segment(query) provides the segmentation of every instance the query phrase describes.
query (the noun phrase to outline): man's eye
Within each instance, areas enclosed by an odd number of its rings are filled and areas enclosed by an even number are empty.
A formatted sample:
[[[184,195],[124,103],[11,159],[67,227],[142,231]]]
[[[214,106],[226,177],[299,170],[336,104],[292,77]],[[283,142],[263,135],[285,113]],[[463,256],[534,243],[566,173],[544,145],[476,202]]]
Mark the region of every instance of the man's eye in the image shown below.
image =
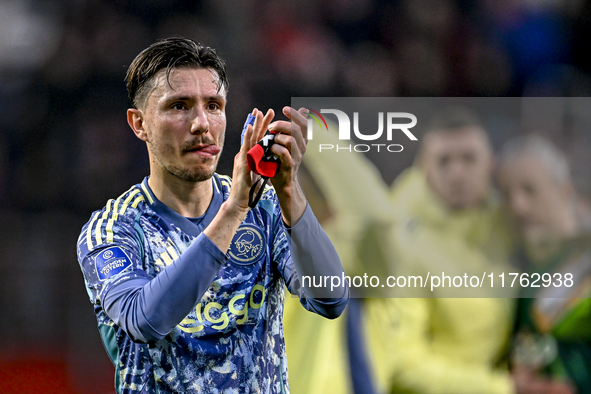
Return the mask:
[[[220,105],[216,103],[209,103],[208,108],[210,109],[208,110],[214,111],[220,109]]]
[[[536,193],[536,189],[534,185],[526,182],[522,184],[522,188],[525,193],[530,196],[535,195]]]
[[[174,103],[171,107],[172,109],[181,110],[185,109],[186,107],[184,103],[178,102],[179,103]]]

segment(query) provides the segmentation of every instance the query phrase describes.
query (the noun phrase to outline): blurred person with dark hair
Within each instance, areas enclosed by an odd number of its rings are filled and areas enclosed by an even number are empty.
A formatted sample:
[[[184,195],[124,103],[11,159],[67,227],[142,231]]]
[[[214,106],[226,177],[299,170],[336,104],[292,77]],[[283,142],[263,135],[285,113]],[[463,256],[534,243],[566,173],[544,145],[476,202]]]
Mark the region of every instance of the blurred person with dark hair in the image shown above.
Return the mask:
[[[487,133],[474,113],[462,107],[449,107],[435,115],[422,140],[415,164],[396,179],[391,192],[391,202],[396,212],[395,230],[391,238],[392,248],[391,265],[396,266],[398,274],[423,275],[445,271],[445,275],[479,275],[508,267],[513,245],[506,216],[492,187],[493,154]],[[453,298],[441,288],[432,292],[422,291],[426,298],[396,298],[367,300],[365,323],[373,367],[382,392],[427,393],[491,393],[508,394],[514,392],[514,386],[504,359],[513,324],[514,300],[500,298]],[[477,293],[465,291],[458,297],[473,297]]]
[[[523,252],[524,270],[534,279],[534,273],[540,276],[539,286],[524,289],[520,300],[516,335],[512,357],[515,379],[522,392],[531,392],[532,381],[544,376],[548,385],[562,386],[562,393],[591,393],[591,282],[591,213],[587,205],[578,197],[573,185],[566,156],[551,142],[541,136],[529,135],[509,142],[502,151],[499,172],[499,182],[506,196],[510,207],[518,222],[523,238]],[[561,284],[556,286],[557,278],[561,278]]]
[[[216,166],[224,145],[228,83],[225,64],[214,50],[183,38],[169,38],[153,44],[138,55],[127,70],[127,88],[134,107],[127,111],[128,122],[137,137],[147,144],[151,174],[118,198],[108,201],[106,207],[93,213],[78,239],[78,257],[104,345],[116,368],[115,385],[118,393],[236,393],[240,392],[289,393],[286,356],[282,323],[284,286],[297,295],[304,308],[328,318],[339,317],[348,302],[348,286],[344,284],[333,289],[302,288],[301,276],[341,276],[343,272],[338,255],[308,205],[297,178],[292,176],[299,166],[306,147],[306,111],[285,107],[282,112],[292,121],[273,121],[274,112],[253,110],[254,123],[245,125],[243,146],[234,159],[233,178],[216,174]],[[259,141],[267,130],[279,132],[270,151],[281,159],[277,171],[256,206],[248,201],[253,180],[247,164],[247,151]]]

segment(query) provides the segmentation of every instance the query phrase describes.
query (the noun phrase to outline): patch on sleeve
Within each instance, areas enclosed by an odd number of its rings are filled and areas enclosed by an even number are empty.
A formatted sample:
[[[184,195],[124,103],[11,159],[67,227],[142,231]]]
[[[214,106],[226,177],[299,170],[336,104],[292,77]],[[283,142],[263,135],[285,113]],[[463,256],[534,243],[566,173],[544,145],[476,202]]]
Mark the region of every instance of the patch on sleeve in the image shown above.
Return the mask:
[[[103,281],[113,276],[118,274],[131,266],[132,262],[125,252],[119,247],[110,247],[100,252],[95,258],[96,269],[99,280]]]

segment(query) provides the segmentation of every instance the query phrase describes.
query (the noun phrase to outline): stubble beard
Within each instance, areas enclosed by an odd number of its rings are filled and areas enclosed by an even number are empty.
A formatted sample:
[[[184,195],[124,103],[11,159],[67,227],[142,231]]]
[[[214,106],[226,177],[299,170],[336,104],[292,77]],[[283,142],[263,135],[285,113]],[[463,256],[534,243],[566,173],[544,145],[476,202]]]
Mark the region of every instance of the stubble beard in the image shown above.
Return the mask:
[[[173,155],[176,149],[170,145],[163,145],[158,147],[148,144],[151,153],[154,158],[162,168],[175,177],[183,181],[195,183],[205,181],[211,179],[214,174],[221,155],[222,151],[213,159],[214,163],[212,167],[208,169],[203,169],[199,168],[193,169],[164,163],[160,160],[161,152]],[[214,140],[201,141],[203,140],[199,140],[188,144],[188,148],[200,142],[206,142],[214,145]],[[219,140],[221,149],[223,149],[224,136],[221,136]]]
[[[199,170],[191,171],[189,169],[173,166],[164,167],[170,174],[176,177],[181,180],[194,183],[201,182],[208,180],[212,177],[215,171],[217,165],[217,161],[212,169],[208,171]]]

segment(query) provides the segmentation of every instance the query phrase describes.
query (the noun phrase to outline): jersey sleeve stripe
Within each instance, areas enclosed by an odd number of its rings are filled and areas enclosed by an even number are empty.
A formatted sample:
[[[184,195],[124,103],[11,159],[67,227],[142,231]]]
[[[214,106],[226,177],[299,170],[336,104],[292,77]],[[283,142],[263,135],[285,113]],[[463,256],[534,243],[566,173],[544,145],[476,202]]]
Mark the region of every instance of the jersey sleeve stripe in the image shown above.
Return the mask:
[[[219,175],[220,183],[228,188],[232,187],[231,186],[231,179],[228,177],[223,175]]]
[[[154,201],[151,196],[144,183],[143,181],[141,184],[141,187],[145,194],[148,199],[149,203],[152,204],[154,203]]]
[[[168,252],[173,259],[174,260],[175,260],[179,258],[179,256],[176,252],[173,246],[171,245],[172,246],[168,246],[167,249]]]
[[[137,208],[137,207],[141,201],[145,201],[144,197],[141,195],[134,200],[134,201],[131,206],[133,207],[131,208]]]
[[[104,220],[108,217],[110,212],[111,212],[111,207],[114,203],[116,201],[112,199],[110,200],[109,200],[106,206],[106,210],[103,213],[101,217],[97,222],[95,229],[95,236],[96,244],[97,246],[102,244],[101,230]]]
[[[140,193],[140,189],[136,189],[131,193],[127,197],[123,202],[119,211],[117,211],[117,205],[115,206],[114,212],[112,216],[109,220],[106,227],[106,236],[107,234],[106,243],[112,243],[114,238],[113,229],[114,223],[118,220],[119,215],[123,215],[126,211],[128,207],[130,202],[136,194]],[[121,196],[117,201],[118,204],[123,196]]]
[[[171,265],[173,263],[173,259],[171,258],[167,252],[163,252],[160,256],[166,265],[167,266]]]
[[[145,201],[141,191],[142,190],[135,185],[116,199],[110,199],[107,203],[104,210],[98,212],[92,217],[87,229],[86,238],[86,242],[89,250],[104,243],[112,243],[114,239],[113,227],[121,215],[125,214],[130,205],[130,202],[135,198],[131,206],[135,209],[141,201]],[[105,235],[103,238],[103,230]]]
[[[100,214],[100,212],[96,212],[92,219],[91,220],[86,230],[86,238],[87,246],[88,250],[92,249],[92,229],[95,222]]]
[[[118,213],[119,204],[122,198],[118,198],[115,202],[112,215],[109,219],[106,226],[106,241],[107,243],[111,243],[113,241],[113,237],[112,228],[116,219],[117,219]]]
[[[139,189],[135,189],[124,201],[124,205],[119,213],[120,214],[124,214],[126,208],[129,203],[133,198],[136,194],[140,193],[140,191]]]

